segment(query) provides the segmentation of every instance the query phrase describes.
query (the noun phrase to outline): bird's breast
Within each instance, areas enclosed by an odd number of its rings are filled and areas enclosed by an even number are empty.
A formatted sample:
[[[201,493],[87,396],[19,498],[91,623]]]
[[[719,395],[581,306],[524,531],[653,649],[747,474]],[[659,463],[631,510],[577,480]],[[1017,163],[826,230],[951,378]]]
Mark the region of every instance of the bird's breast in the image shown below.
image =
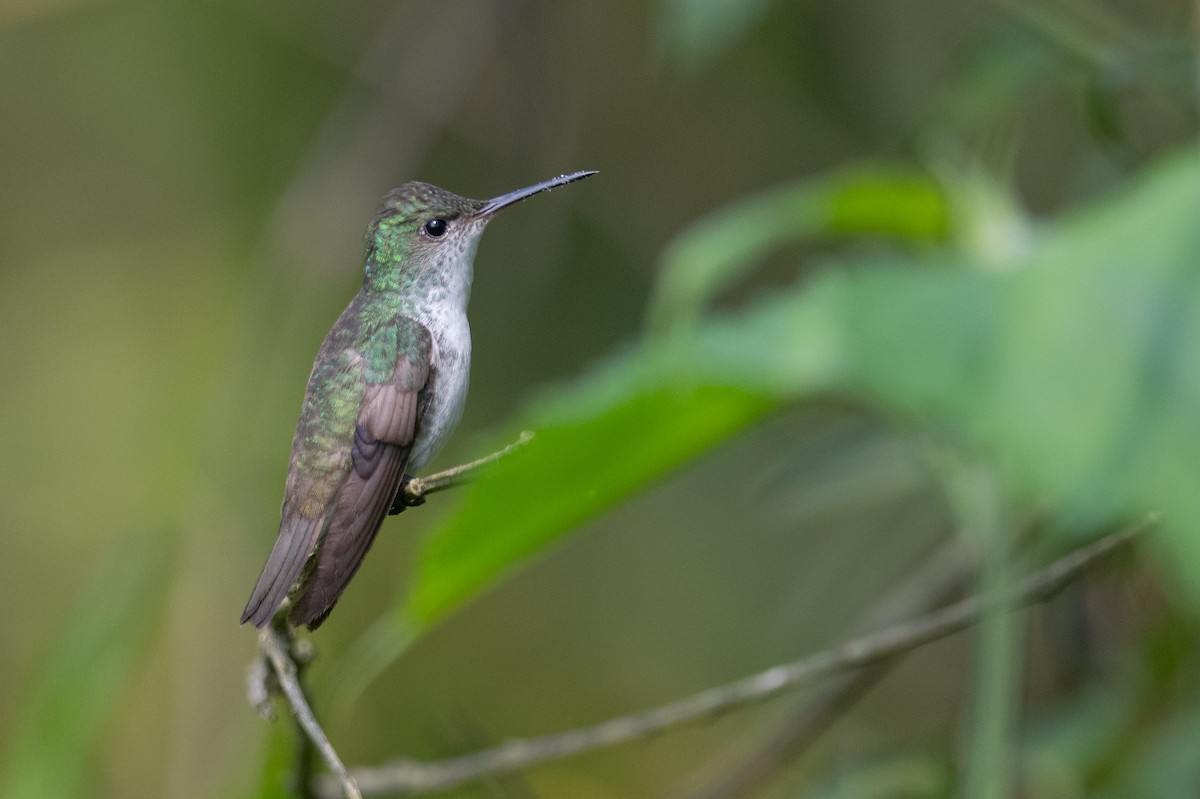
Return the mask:
[[[443,305],[427,309],[418,319],[430,332],[432,343],[429,405],[420,424],[407,471],[415,472],[433,459],[445,444],[461,418],[468,392],[471,354],[470,330],[465,310]]]

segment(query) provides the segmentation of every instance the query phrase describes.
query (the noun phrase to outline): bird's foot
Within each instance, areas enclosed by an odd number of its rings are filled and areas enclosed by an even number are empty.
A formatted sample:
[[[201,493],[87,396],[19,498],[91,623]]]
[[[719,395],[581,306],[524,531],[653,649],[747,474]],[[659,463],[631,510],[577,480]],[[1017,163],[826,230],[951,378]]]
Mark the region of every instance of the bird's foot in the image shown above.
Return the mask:
[[[401,485],[394,501],[387,515],[395,515],[401,513],[408,507],[413,507],[421,505],[425,503],[425,496],[413,498],[409,496],[406,490],[409,484],[414,479],[413,475],[405,474],[402,479]]]

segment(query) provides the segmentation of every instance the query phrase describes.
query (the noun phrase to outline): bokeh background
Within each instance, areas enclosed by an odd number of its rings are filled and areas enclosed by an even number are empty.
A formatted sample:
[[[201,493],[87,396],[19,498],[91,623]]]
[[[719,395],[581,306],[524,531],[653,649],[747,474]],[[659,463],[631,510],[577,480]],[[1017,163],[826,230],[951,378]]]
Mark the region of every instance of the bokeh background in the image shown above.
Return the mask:
[[[483,198],[574,169],[600,169],[600,176],[520,205],[491,226],[479,251],[471,311],[476,363],[465,420],[438,464],[453,465],[495,448],[545,386],[571,382],[642,340],[667,246],[701,216],[783,184],[866,163],[896,163],[945,185],[957,240],[1005,251],[1025,230],[1121,190],[1166,155],[1196,145],[1198,5],[1188,0],[854,0],[838,3],[699,0],[356,2],[305,0],[6,0],[0,6],[0,663],[0,792],[6,798],[275,796],[287,769],[290,728],[258,719],[244,697],[256,636],[235,622],[274,538],[288,449],[312,357],[330,324],[358,288],[364,225],[387,189],[414,178]],[[317,643],[310,684],[331,736],[349,764],[373,764],[401,754],[430,760],[653,706],[836,643],[959,526],[922,432],[836,392],[816,402],[786,402],[722,445],[649,483],[432,627],[368,684],[340,691],[348,655],[408,586],[420,541],[456,508],[454,493],[390,521]],[[1126,557],[1030,617],[1022,634],[1012,796],[1194,796],[1200,716],[1191,705],[1200,627],[1160,557]],[[786,761],[750,796],[964,796],[976,641],[966,633],[909,656],[801,758]],[[689,796],[756,751],[805,699],[805,691],[703,724],[457,790],[452,796],[624,797]],[[934,254],[953,234],[932,243],[797,237],[763,255],[754,273],[721,291],[717,305],[733,312],[845,255]]]

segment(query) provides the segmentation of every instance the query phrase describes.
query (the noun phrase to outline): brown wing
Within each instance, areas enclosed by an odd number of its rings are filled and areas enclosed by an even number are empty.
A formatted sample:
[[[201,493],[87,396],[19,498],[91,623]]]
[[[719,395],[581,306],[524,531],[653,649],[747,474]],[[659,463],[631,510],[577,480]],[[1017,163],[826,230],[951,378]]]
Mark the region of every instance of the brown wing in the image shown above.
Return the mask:
[[[289,613],[289,621],[316,629],[328,615],[361,563],[394,500],[400,485],[424,407],[422,390],[428,377],[428,357],[423,353],[415,359],[402,358],[397,364],[393,380],[389,383],[367,385],[363,399],[351,451],[352,467],[338,494],[316,553]]]

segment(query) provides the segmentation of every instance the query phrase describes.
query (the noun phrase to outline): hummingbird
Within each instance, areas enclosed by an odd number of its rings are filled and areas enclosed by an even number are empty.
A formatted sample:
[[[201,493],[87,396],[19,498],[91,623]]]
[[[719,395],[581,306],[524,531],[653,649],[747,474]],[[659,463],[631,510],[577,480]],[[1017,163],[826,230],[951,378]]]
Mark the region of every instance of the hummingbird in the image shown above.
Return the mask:
[[[398,513],[405,505],[396,499],[408,472],[419,470],[439,452],[460,420],[468,392],[471,343],[467,311],[477,244],[487,224],[498,212],[533,195],[589,177],[597,172],[579,170],[484,201],[468,199],[424,182],[410,182],[390,191],[368,225],[363,285],[324,339],[312,368],[292,445],[278,537],[240,619],[262,629],[290,598],[287,621],[315,630],[327,617],[358,568],[388,512]]]

